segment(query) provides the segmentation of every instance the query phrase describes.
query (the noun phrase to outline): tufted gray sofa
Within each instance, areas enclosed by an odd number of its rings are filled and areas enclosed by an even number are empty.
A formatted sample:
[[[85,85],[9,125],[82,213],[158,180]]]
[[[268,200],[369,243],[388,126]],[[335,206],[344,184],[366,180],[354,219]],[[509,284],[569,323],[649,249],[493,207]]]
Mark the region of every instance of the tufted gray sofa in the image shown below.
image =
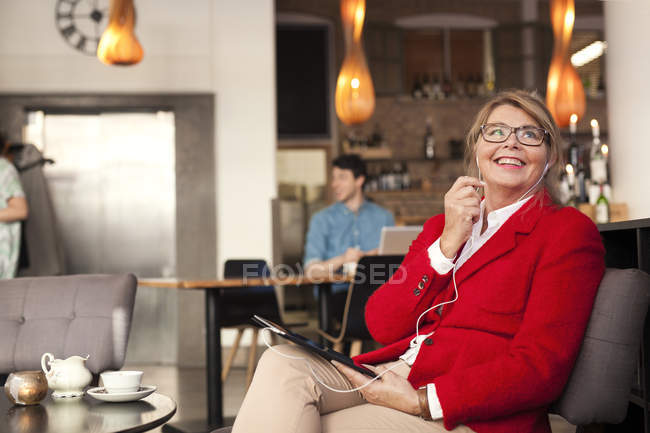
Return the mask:
[[[0,375],[21,370],[39,370],[42,353],[49,352],[57,358],[65,358],[72,355],[90,355],[86,365],[94,375],[109,369],[120,369],[124,362],[129,334],[137,282],[134,275],[81,275],[23,278],[0,280]]]

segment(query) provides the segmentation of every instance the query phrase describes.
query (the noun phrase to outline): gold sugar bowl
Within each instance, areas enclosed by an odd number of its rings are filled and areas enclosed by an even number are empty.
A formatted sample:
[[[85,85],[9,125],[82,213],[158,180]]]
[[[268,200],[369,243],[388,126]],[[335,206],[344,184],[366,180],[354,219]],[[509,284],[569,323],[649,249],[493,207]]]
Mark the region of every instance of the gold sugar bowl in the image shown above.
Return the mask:
[[[46,397],[48,389],[48,383],[44,373],[41,371],[18,371],[10,374],[7,379],[4,388],[8,399],[15,405],[34,405],[39,403]]]

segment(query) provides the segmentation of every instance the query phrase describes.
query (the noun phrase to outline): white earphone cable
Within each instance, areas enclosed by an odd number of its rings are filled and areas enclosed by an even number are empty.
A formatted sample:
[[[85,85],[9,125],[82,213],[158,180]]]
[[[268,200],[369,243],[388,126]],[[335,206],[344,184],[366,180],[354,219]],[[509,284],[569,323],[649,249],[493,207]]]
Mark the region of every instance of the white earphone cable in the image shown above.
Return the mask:
[[[542,174],[536,183],[523,194],[517,201],[518,202],[522,200],[525,197],[541,182],[545,175],[548,169],[548,160],[546,163]]]
[[[421,313],[416,322],[416,342],[419,335],[419,324],[424,315],[430,311],[445,305],[450,304],[457,301],[459,297],[459,294],[455,278],[455,275],[458,263],[464,254],[471,251],[473,244],[473,237],[470,236],[469,241],[470,244],[467,248],[463,248],[461,255],[454,263],[452,270],[452,280],[454,285],[454,289],[455,295],[453,299],[435,305],[427,309],[422,313]]]
[[[402,364],[398,362],[394,365],[379,373],[365,384],[349,390],[342,390],[331,387],[319,378],[308,359],[304,357],[294,356],[285,354],[274,348],[270,344],[267,339],[266,334],[262,332],[262,338],[267,347],[285,358],[296,360],[302,360],[306,362],[315,381],[327,389],[334,392],[341,393],[346,393],[359,391],[375,381],[381,378],[383,375],[401,365]],[[270,327],[262,328],[262,331],[270,331]],[[406,362],[400,359],[401,362],[405,364]]]

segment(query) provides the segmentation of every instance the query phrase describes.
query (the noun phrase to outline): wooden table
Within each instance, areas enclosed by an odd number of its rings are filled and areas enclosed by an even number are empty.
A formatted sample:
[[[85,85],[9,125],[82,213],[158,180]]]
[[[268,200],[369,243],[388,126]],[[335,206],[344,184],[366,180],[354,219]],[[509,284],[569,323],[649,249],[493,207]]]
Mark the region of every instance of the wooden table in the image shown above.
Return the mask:
[[[49,396],[39,404],[31,406],[13,406],[4,395],[0,396],[0,433],[84,433],[88,432],[97,433],[135,433],[147,431],[159,426],[169,420],[176,411],[176,403],[170,398],[157,392],[140,400],[132,402],[116,403],[102,402],[87,395],[77,400],[67,399],[56,401]]]
[[[221,347],[219,299],[222,289],[254,286],[287,286],[318,285],[319,325],[322,329],[328,329],[328,306],[331,284],[336,283],[350,282],[352,277],[338,275],[326,278],[309,278],[303,275],[296,275],[285,277],[256,278],[211,280],[188,280],[144,279],[137,281],[140,286],[194,290],[203,290],[205,294],[206,361],[207,399],[207,422],[195,422],[167,424],[164,428],[165,432],[207,432],[224,425],[221,373]]]

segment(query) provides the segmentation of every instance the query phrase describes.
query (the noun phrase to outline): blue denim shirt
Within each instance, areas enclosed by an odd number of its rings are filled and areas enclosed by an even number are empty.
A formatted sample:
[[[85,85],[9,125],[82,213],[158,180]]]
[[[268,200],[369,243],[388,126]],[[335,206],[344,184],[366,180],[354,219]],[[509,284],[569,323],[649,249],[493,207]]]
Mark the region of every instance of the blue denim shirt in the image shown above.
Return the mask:
[[[395,225],[393,215],[387,210],[373,203],[364,200],[357,213],[351,211],[342,202],[338,202],[314,214],[311,219],[307,236],[303,261],[305,268],[312,261],[324,261],[336,256],[342,255],[349,247],[357,247],[364,251],[375,249],[379,244],[382,227]],[[338,291],[338,285],[333,285],[333,291]],[[341,288],[346,289],[347,285],[343,284]]]

